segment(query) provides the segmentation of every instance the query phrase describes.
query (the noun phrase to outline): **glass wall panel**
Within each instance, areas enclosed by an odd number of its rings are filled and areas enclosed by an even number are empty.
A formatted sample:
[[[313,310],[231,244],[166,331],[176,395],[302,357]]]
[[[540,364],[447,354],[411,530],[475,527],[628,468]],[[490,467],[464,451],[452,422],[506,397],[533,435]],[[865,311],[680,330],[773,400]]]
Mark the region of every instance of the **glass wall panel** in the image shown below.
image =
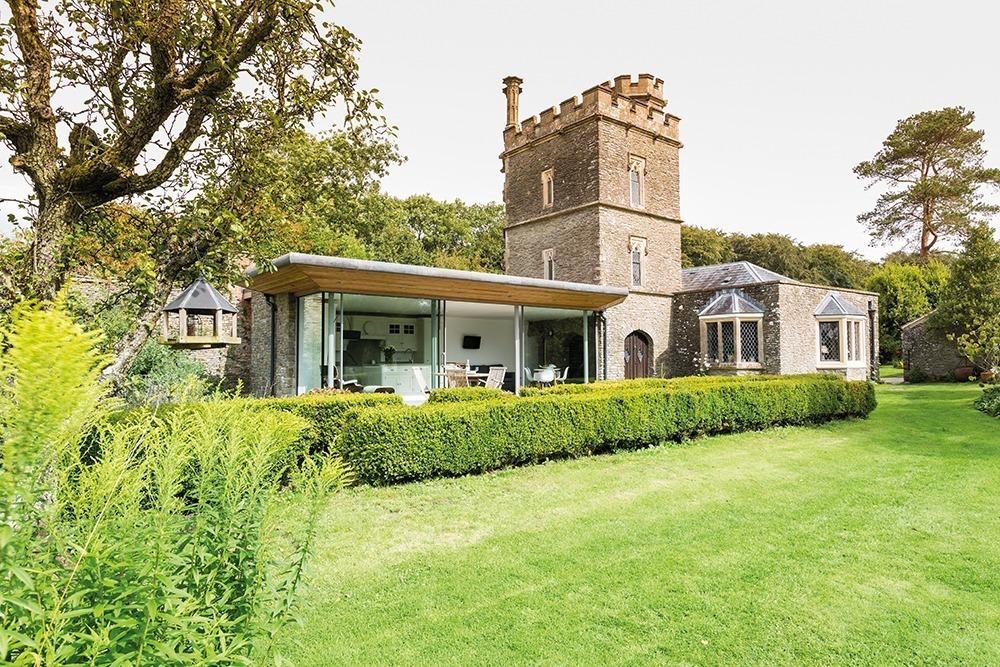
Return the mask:
[[[595,379],[597,350],[594,319],[589,311],[567,309],[532,307],[524,307],[522,322],[522,383],[527,384],[547,368],[555,369],[556,380],[578,383]],[[549,377],[544,372],[541,377]]]
[[[341,376],[345,382],[362,387],[388,387],[412,402],[423,400],[424,395],[418,374],[427,384],[431,384],[435,369],[434,331],[437,325],[432,314],[434,302],[430,299],[419,299],[351,294],[343,294],[341,322],[343,345],[337,352],[341,361]]]
[[[323,369],[324,361],[323,347],[324,339],[323,323],[324,317],[324,294],[318,293],[298,298],[297,345],[297,391],[301,394],[324,385]]]
[[[467,366],[476,373],[486,374],[492,366],[506,368],[503,388],[513,392],[515,385],[515,370],[517,365],[515,307],[508,305],[454,301],[447,301],[442,304],[444,314],[441,341],[441,362]]]

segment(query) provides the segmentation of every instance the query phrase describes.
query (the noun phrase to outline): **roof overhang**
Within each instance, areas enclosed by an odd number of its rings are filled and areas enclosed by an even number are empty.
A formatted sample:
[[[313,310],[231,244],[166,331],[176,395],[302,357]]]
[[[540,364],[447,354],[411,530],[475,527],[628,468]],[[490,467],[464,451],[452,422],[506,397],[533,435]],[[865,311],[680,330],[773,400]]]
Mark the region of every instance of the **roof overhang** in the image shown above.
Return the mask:
[[[622,302],[629,294],[628,289],[466,271],[295,253],[289,253],[273,261],[273,270],[264,272],[255,268],[247,272],[247,284],[251,289],[267,294],[291,293],[297,296],[323,291],[418,298],[426,298],[501,304],[597,310],[602,310]]]

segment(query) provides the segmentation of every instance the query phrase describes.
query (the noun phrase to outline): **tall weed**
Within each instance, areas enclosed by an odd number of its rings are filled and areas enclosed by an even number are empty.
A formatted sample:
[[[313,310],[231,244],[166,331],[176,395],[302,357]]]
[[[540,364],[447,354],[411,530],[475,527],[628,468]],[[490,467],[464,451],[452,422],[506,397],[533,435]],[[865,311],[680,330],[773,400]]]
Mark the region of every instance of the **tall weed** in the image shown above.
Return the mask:
[[[290,470],[295,457],[288,455],[309,423],[289,413],[269,410],[247,410],[244,403],[224,400],[192,404],[114,424],[100,419],[110,407],[95,377],[103,361],[94,351],[94,337],[75,326],[62,309],[28,308],[17,314],[0,361],[0,440],[3,446],[0,491],[0,663],[19,665],[150,665],[179,664],[247,665],[282,662],[273,652],[274,637],[288,621],[314,535],[319,507],[330,489],[347,480],[347,472],[338,462],[309,460],[301,470]],[[292,497],[306,506],[304,527],[294,539],[285,539],[272,510],[280,497]],[[82,434],[97,429],[81,451]]]

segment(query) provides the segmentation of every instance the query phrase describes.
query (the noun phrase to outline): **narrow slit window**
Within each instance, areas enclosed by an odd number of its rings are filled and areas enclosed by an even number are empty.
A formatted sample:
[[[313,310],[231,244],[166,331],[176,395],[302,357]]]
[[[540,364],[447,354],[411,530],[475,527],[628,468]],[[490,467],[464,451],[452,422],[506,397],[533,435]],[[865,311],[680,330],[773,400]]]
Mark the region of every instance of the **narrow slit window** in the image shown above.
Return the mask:
[[[633,287],[638,287],[643,285],[644,275],[644,264],[646,252],[646,239],[634,237],[631,237],[629,246],[630,248],[631,272],[631,283]]]
[[[543,253],[543,277],[547,280],[555,280],[554,253],[553,249],[546,249]]]
[[[553,169],[548,169],[542,172],[542,181],[543,207],[546,208],[552,207],[554,203],[554,186]]]
[[[630,202],[632,207],[641,209],[644,205],[644,183],[645,161],[643,158],[632,156],[629,161],[629,170]]]

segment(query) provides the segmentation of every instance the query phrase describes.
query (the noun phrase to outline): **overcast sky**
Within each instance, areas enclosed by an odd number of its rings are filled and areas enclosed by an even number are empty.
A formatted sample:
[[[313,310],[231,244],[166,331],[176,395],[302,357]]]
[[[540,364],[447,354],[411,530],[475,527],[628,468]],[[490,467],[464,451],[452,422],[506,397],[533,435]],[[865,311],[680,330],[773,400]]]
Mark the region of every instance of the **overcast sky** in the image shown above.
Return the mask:
[[[876,195],[852,174],[853,165],[872,156],[900,118],[925,110],[960,105],[977,112],[976,126],[985,130],[993,164],[1000,164],[1000,89],[997,84],[996,26],[1000,24],[1000,3],[907,1],[771,2],[592,2],[507,0],[503,2],[341,0],[329,15],[362,38],[362,86],[379,88],[389,120],[398,127],[398,143],[409,160],[387,176],[382,187],[395,196],[426,193],[438,198],[481,202],[501,200],[500,154],[505,111],[501,79],[510,73],[524,78],[520,117],[528,117],[619,74],[647,72],[662,78],[669,111],[681,117],[681,211],[686,224],[745,232],[782,232],[808,243],[838,243],[876,259],[888,249],[867,247],[869,239],[855,217],[872,206]],[[17,184],[6,162],[0,166],[0,192]]]

